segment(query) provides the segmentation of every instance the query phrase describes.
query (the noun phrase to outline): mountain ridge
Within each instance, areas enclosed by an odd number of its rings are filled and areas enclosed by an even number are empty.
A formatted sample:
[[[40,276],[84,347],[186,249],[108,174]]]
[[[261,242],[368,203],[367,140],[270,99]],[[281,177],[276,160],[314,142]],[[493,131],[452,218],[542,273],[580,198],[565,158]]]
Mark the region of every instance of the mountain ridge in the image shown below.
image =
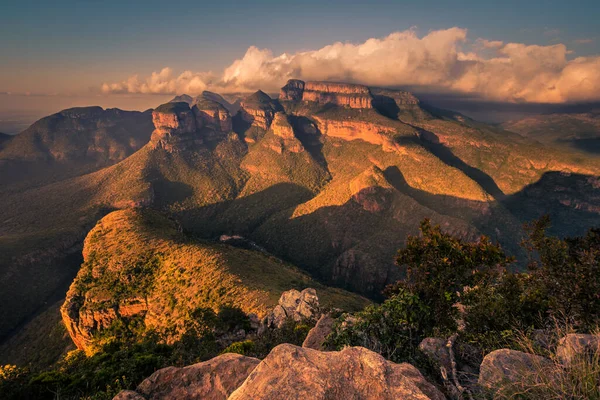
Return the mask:
[[[472,239],[484,233],[503,244],[511,253],[518,254],[522,223],[548,212],[558,218],[553,230],[562,235],[578,234],[588,226],[600,224],[599,189],[594,177],[600,175],[600,162],[591,155],[573,153],[450,113],[440,113],[430,109],[407,92],[376,88],[367,88],[376,105],[370,108],[352,108],[365,103],[344,98],[346,103],[311,101],[298,97],[298,80],[287,86],[289,95],[280,101],[260,91],[240,100],[241,111],[231,116],[231,130],[220,117],[208,119],[191,96],[178,98],[184,104],[159,107],[144,117],[154,122],[154,133],[142,147],[124,159],[93,172],[1,194],[0,261],[6,272],[0,276],[1,302],[14,308],[10,317],[4,314],[1,335],[40,306],[50,291],[72,280],[78,268],[77,261],[67,264],[59,262],[78,252],[87,232],[104,216],[117,209],[148,208],[166,213],[179,222],[184,231],[204,240],[215,240],[221,235],[240,235],[311,274],[317,280],[377,298],[382,288],[400,277],[392,258],[408,234],[416,234],[421,220],[427,216],[449,230]],[[212,94],[200,100],[221,110]],[[31,282],[24,290],[16,291],[20,282]],[[359,96],[367,95],[361,87]]]

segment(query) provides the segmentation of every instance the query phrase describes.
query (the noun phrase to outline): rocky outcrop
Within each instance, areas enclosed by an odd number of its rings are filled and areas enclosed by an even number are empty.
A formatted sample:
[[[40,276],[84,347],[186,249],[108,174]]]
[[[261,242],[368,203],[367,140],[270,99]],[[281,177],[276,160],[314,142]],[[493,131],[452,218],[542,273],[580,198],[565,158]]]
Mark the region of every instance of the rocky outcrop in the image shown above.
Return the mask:
[[[320,311],[319,300],[315,289],[311,288],[307,288],[301,291],[293,289],[282,293],[277,306],[273,310],[267,317],[267,327],[281,328],[288,318],[296,321],[300,321],[304,319],[317,318]]]
[[[169,367],[158,370],[137,387],[136,392],[128,391],[121,392],[113,400],[137,399],[154,400],[168,399],[209,400],[226,400],[235,389],[239,387],[260,362],[258,359],[231,353],[226,353],[210,360],[182,368]]]
[[[287,118],[286,114],[282,112],[279,112],[275,114],[273,122],[271,127],[275,135],[283,139],[295,139],[295,137],[293,129]]]
[[[275,136],[274,140],[270,140],[265,144],[273,150],[280,154],[285,151],[289,151],[295,153],[301,153],[304,149],[302,144],[295,136],[294,131],[290,123],[286,114],[282,112],[277,112],[271,124],[271,130]]]
[[[409,122],[426,120],[433,117],[421,107],[419,99],[410,92],[380,88],[370,88],[373,98],[373,107],[380,113],[391,118]]]
[[[284,101],[297,101],[302,100],[303,95],[305,86],[305,82],[300,80],[294,79],[290,79],[286,84],[280,91],[279,100]]]
[[[203,101],[194,105],[192,109],[193,111],[199,128],[206,127],[225,133],[232,131],[232,120],[230,114],[224,107],[217,103],[207,101]]]
[[[191,108],[192,107],[194,103],[194,99],[193,97],[186,94],[182,94],[177,96],[170,101],[170,103],[184,102],[188,104]]]
[[[527,381],[534,383],[537,378],[545,374],[545,370],[549,372],[553,366],[552,361],[543,357],[514,350],[505,349],[501,349],[492,352],[486,355],[480,367],[480,373],[478,381],[481,386],[488,388],[493,388],[505,383],[515,383]]]
[[[316,324],[309,332],[302,345],[305,348],[309,348],[322,351],[326,350],[324,346],[327,336],[332,333],[333,327],[333,323],[334,321],[330,314],[323,314]]]
[[[77,348],[87,350],[90,354],[95,350],[92,345],[94,341],[94,337],[96,333],[110,327],[115,320],[138,316],[143,317],[148,310],[148,304],[145,298],[134,298],[126,299],[109,308],[99,307],[95,307],[96,304],[101,304],[108,299],[102,296],[86,296],[87,298],[81,298],[81,296],[70,290],[67,295],[68,300],[60,309],[63,322],[69,334]],[[81,306],[84,301],[87,307],[83,308]]]
[[[124,390],[120,392],[112,399],[115,400],[146,400],[145,398],[138,393],[134,391],[130,390]]]
[[[306,82],[302,96],[302,100],[316,102],[320,104],[334,104],[340,106],[346,106],[352,108],[372,108],[372,96],[368,87],[361,85],[324,82]]]
[[[167,103],[160,106],[153,111],[152,118],[155,129],[152,134],[150,142],[151,147],[155,149],[161,148],[171,152],[184,148],[191,144],[202,143],[202,139],[197,132],[197,124],[194,114],[186,102],[178,102],[174,103]]]
[[[600,335],[580,334],[568,334],[560,340],[556,349],[556,356],[560,363],[565,366],[569,366],[583,358],[593,359],[596,357],[600,356]]]
[[[431,337],[423,339],[419,345],[419,350],[424,353],[439,370],[442,375],[448,375],[452,369],[452,359],[447,347],[446,348],[447,340],[440,338]]]
[[[265,93],[259,90],[245,99],[241,103],[241,115],[244,120],[252,125],[265,130],[269,129],[274,118],[276,112],[281,109],[277,102]]]
[[[372,213],[381,212],[389,208],[392,198],[391,193],[392,185],[386,179],[381,169],[374,165],[355,178],[349,183],[349,187],[352,194],[352,200],[361,205],[364,210]]]
[[[195,115],[198,129],[203,128],[207,128],[216,132],[227,133],[232,130],[232,117],[226,105],[230,105],[221,96],[215,93],[205,91],[194,100],[192,109]]]
[[[395,130],[390,127],[358,120],[334,120],[313,116],[321,133],[325,135],[338,138],[349,141],[356,140],[362,140],[372,144],[381,145],[384,151],[398,151],[403,152],[403,149],[394,142],[392,135],[395,134]]]
[[[294,399],[362,399],[366,400],[405,399],[445,399],[444,395],[434,386],[425,380],[422,374],[411,364],[396,364],[386,360],[378,354],[361,347],[351,347],[338,352],[324,352],[283,343],[273,349],[270,353],[254,370],[240,387],[231,394],[230,400],[252,399],[257,400]]]

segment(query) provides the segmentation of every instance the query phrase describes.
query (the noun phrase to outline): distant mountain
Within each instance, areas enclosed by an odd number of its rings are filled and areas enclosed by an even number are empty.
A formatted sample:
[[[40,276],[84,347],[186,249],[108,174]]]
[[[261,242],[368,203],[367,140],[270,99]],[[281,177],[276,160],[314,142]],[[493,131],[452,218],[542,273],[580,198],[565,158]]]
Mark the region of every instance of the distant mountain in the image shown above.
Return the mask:
[[[522,223],[548,213],[553,217],[552,234],[579,235],[589,226],[600,226],[600,160],[592,154],[547,144],[443,110],[427,106],[410,93],[350,84],[290,80],[276,100],[261,90],[243,98],[236,114],[212,93],[193,98],[183,96],[138,117],[151,118],[154,128],[149,142],[125,159],[91,173],[22,190],[0,193],[0,335],[6,334],[51,298],[65,292],[79,268],[83,240],[100,219],[116,209],[143,208],[158,210],[179,224],[183,232],[208,243],[224,235],[241,235],[275,256],[306,271],[317,281],[378,298],[383,287],[401,277],[393,258],[409,234],[417,234],[420,221],[425,218],[469,239],[485,234],[500,242],[512,255],[521,256]],[[98,265],[117,265],[120,255],[115,252]],[[149,231],[140,241],[156,241],[156,231]],[[37,147],[26,154],[40,154]]]
[[[185,94],[176,96],[169,102],[184,102],[188,103],[191,108],[196,104],[209,103],[218,104],[224,107],[231,115],[235,115],[239,111],[240,107],[240,99],[236,97],[232,103],[231,103],[219,94],[207,91],[203,91],[199,96],[195,97],[190,96]]]
[[[582,113],[558,113],[537,115],[528,117],[518,120],[506,122],[501,126],[505,129],[539,141],[543,143],[558,145],[596,154],[600,154],[600,109],[597,109]]]
[[[111,109],[105,110],[99,107],[85,107],[68,109],[41,119],[13,138],[0,149],[0,183],[7,184],[17,182],[36,180],[45,183],[51,181],[94,171],[115,163],[129,156],[148,142],[152,129],[151,112],[140,113]]]
[[[0,151],[6,143],[14,136],[0,132]]]

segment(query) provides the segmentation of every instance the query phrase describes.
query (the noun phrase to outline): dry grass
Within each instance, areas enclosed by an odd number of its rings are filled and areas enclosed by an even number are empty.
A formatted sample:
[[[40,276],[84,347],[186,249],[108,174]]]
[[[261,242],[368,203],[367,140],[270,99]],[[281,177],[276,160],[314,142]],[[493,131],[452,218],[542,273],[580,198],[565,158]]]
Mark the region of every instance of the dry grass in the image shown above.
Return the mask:
[[[555,353],[556,346],[561,338],[574,331],[570,325],[557,322],[548,337],[549,349],[541,348],[538,342],[529,335],[521,334],[517,341],[523,352],[548,357],[550,363],[545,363],[541,360],[535,360],[533,370],[529,373],[523,375],[520,381],[505,385],[499,388],[490,397],[494,399],[512,399],[557,400],[569,399],[578,400],[589,400],[600,399],[600,347],[574,358],[568,365],[564,365],[560,362]],[[595,334],[599,334],[600,330],[596,329]]]

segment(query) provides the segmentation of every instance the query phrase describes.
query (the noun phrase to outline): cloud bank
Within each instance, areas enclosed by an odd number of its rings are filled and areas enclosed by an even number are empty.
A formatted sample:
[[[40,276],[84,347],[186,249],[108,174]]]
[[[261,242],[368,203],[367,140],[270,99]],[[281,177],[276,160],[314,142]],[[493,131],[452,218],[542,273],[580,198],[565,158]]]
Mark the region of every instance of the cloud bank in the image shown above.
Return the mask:
[[[269,50],[251,46],[242,58],[235,61],[220,74],[186,71],[177,75],[168,67],[141,79],[136,75],[122,82],[104,83],[101,88],[104,93],[197,94],[205,90],[225,92],[240,92],[257,90],[276,91],[289,79],[345,81],[375,86],[391,86],[416,87],[436,91],[463,93],[497,101],[555,103],[593,101],[600,100],[600,56],[567,59],[569,51],[564,44],[541,46],[481,39],[469,41],[466,29],[456,28],[433,31],[420,38],[414,29],[394,33],[382,38],[371,38],[359,44],[337,42],[317,50],[277,55]]]

